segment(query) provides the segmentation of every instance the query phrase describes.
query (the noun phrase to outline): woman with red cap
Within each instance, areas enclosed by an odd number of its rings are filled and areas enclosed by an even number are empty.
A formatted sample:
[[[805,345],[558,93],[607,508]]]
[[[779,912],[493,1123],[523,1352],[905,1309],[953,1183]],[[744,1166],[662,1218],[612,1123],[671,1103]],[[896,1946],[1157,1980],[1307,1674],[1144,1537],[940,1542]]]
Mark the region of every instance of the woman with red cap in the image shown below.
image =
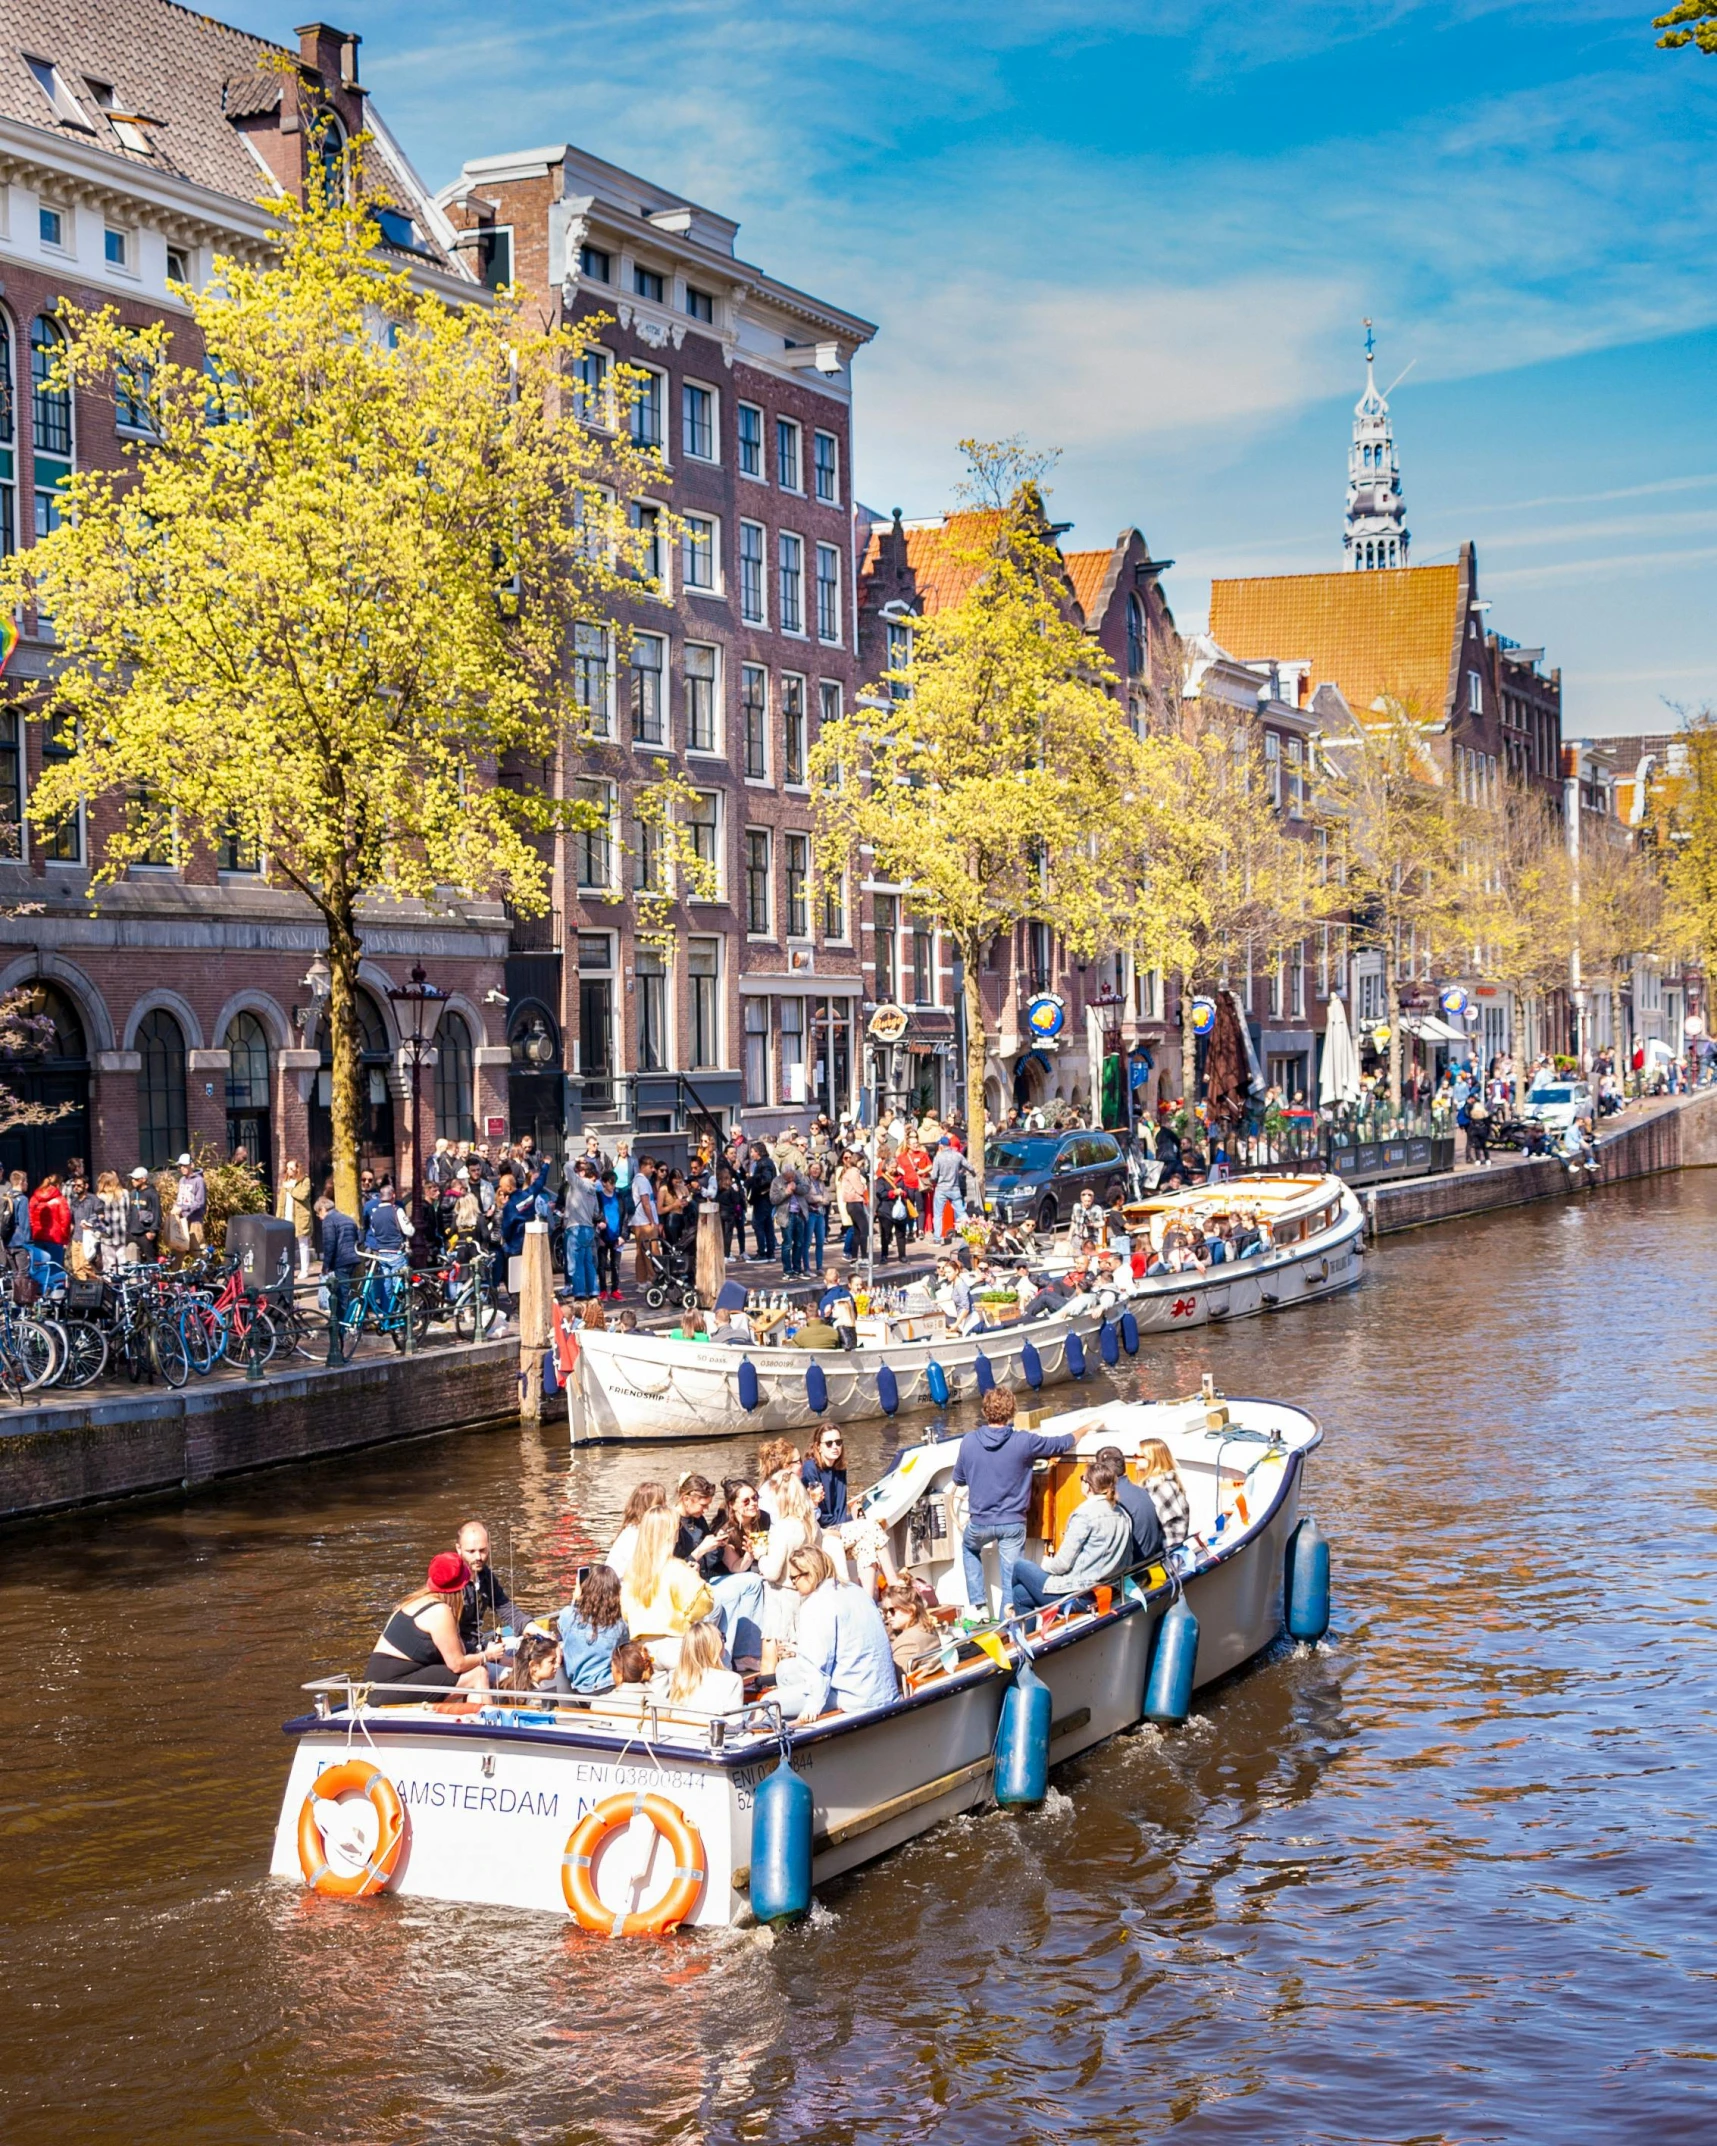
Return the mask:
[[[426,1586],[397,1603],[362,1673],[361,1681],[369,1684],[488,1691],[487,1663],[502,1656],[499,1644],[479,1653],[466,1653],[459,1636],[459,1616],[473,1574],[465,1559],[456,1552],[443,1552],[430,1561]],[[395,1695],[387,1693],[381,1703],[389,1703]]]

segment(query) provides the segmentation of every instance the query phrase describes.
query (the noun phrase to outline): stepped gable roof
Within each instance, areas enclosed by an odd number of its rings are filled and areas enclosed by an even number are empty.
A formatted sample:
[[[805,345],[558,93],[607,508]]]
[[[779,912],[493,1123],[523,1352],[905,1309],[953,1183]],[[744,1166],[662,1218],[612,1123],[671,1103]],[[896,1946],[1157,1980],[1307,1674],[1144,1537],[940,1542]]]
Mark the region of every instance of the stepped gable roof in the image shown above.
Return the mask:
[[[299,58],[285,48],[165,0],[24,0],[0,49],[0,116],[99,149],[142,169],[154,167],[223,194],[254,202],[265,189],[265,176],[232,123],[235,118],[270,112],[280,100],[281,79],[269,61]],[[111,111],[155,122],[142,129],[150,148],[130,147],[115,129],[92,84],[112,92]],[[25,53],[57,70],[78,116],[51,103],[25,59]]]
[[[901,528],[906,541],[908,565],[915,580],[921,611],[927,615],[959,602],[979,578],[987,558],[987,536],[1001,521],[995,510],[962,510],[931,521],[903,522]],[[871,529],[860,574],[874,569],[883,539],[891,533],[891,523],[879,523]]]
[[[1399,698],[1420,721],[1439,723],[1450,713],[1466,608],[1464,563],[1370,573],[1338,572],[1217,580],[1211,585],[1210,636],[1242,662],[1310,661],[1313,687],[1332,683],[1355,713],[1362,714],[1384,696]]]

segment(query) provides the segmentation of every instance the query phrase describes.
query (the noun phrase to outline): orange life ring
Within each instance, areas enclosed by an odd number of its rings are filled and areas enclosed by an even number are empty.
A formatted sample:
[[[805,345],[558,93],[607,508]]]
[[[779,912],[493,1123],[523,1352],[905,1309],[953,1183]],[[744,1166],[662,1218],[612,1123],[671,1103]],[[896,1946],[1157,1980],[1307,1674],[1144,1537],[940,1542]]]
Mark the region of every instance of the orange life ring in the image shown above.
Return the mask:
[[[405,1812],[393,1783],[375,1766],[358,1759],[335,1765],[318,1775],[300,1810],[297,1839],[300,1862],[307,1885],[320,1893],[347,1898],[364,1898],[384,1890],[395,1871],[404,1842]],[[328,1864],[312,1806],[319,1800],[332,1801],[352,1791],[364,1794],[376,1812],[380,1826],[375,1853],[361,1871],[350,1875],[337,1874]]]
[[[707,1875],[703,1844],[696,1828],[676,1805],[659,1795],[625,1791],[605,1799],[581,1820],[568,1839],[562,1860],[561,1883],[569,1911],[582,1928],[615,1936],[660,1935],[676,1928],[695,1910]],[[641,1813],[647,1815],[674,1852],[674,1879],[661,1899],[650,1908],[622,1916],[611,1911],[600,1901],[593,1878],[594,1860],[607,1839]]]

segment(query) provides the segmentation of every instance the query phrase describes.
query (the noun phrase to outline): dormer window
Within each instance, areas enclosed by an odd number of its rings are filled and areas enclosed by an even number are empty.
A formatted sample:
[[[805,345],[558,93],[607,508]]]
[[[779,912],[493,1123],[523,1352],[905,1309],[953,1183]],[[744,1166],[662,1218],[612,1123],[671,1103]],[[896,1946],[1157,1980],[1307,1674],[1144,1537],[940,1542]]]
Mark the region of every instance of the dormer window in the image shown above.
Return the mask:
[[[634,287],[637,295],[650,301],[661,303],[664,293],[664,277],[659,273],[640,266],[634,269]]]
[[[95,130],[57,67],[51,62],[24,55],[26,64],[59,121],[93,135]]]
[[[610,280],[611,264],[609,254],[604,250],[591,245],[583,245],[580,251],[580,269],[584,276],[605,283]]]
[[[710,324],[713,320],[713,299],[711,294],[688,284],[685,289],[685,310],[689,316],[702,322]]]
[[[333,204],[347,200],[347,136],[338,119],[329,113],[320,122],[316,153],[320,165],[325,199]]]
[[[416,248],[417,236],[412,219],[404,212],[394,206],[380,205],[375,207],[374,212],[383,240],[390,245],[403,248]]]

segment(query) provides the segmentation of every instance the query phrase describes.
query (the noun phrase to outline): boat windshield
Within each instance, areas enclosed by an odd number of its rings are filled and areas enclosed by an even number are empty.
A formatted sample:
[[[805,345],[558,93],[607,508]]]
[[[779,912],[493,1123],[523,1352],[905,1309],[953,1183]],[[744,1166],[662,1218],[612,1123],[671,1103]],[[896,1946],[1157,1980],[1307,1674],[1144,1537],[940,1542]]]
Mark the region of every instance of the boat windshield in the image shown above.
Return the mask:
[[[989,1170],[1024,1172],[1042,1170],[1052,1166],[1060,1141],[1055,1135],[1020,1137],[991,1142],[985,1150],[985,1167]]]
[[[1538,1103],[1565,1104],[1574,1100],[1574,1092],[1571,1087],[1565,1086],[1543,1085],[1532,1090],[1532,1099]]]

